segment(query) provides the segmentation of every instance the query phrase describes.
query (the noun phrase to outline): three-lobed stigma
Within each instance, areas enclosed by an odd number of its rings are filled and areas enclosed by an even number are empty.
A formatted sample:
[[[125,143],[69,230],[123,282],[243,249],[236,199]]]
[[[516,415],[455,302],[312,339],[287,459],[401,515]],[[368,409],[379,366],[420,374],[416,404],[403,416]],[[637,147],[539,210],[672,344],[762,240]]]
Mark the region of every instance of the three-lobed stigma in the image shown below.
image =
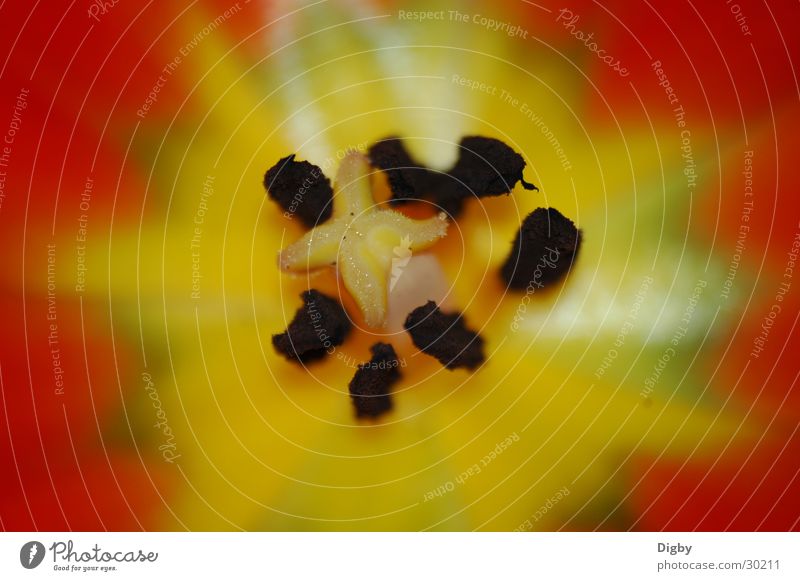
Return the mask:
[[[389,280],[396,247],[402,245],[412,252],[430,247],[447,233],[448,222],[444,213],[424,220],[413,219],[374,201],[370,179],[372,169],[367,158],[358,152],[351,152],[342,161],[335,180],[332,219],[315,227],[280,253],[278,262],[282,270],[300,271],[336,265],[344,284],[356,302],[364,317],[365,323],[371,327],[382,327],[386,324]]]

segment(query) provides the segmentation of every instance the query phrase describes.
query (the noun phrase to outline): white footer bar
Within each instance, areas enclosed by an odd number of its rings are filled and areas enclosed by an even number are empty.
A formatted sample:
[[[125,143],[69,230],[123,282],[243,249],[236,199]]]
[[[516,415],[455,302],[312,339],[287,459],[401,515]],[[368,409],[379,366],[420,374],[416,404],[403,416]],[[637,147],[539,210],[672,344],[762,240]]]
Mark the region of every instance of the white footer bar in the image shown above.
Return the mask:
[[[168,579],[188,575],[225,575],[232,580],[257,578],[274,579],[378,580],[455,579],[559,579],[570,578],[630,580],[682,578],[701,579],[800,579],[800,533],[3,533],[0,537],[0,579]]]

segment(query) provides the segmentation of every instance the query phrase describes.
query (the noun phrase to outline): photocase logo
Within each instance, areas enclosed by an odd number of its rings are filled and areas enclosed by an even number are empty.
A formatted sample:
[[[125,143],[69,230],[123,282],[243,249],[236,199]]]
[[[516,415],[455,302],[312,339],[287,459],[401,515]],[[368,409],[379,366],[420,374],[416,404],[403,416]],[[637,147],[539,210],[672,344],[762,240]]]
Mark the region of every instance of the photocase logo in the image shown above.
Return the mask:
[[[106,14],[121,0],[95,0],[89,7],[87,12],[88,16],[98,22],[100,20],[97,16]]]
[[[27,569],[33,569],[40,565],[45,556],[45,548],[42,543],[35,541],[24,543],[20,551],[20,561],[23,567]]]
[[[401,239],[399,244],[393,248],[394,257],[392,258],[391,269],[391,275],[389,291],[391,292],[394,288],[402,273],[410,260],[412,253],[410,246],[410,236],[406,235]]]

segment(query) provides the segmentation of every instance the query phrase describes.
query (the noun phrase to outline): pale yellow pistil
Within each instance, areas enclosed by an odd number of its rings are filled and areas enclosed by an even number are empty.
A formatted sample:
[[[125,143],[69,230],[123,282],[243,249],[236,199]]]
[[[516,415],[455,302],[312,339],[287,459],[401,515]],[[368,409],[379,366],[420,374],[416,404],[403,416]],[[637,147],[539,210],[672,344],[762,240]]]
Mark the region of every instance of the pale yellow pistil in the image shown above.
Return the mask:
[[[282,251],[279,256],[279,265],[283,270],[300,271],[332,265],[336,265],[344,284],[362,311],[366,324],[372,327],[382,327],[386,323],[388,286],[395,248],[402,247],[415,251],[429,247],[446,234],[448,224],[444,213],[425,220],[415,220],[385,206],[380,206],[374,201],[370,181],[371,168],[365,156],[353,151],[343,159],[335,180],[332,219],[308,232],[299,240]]]

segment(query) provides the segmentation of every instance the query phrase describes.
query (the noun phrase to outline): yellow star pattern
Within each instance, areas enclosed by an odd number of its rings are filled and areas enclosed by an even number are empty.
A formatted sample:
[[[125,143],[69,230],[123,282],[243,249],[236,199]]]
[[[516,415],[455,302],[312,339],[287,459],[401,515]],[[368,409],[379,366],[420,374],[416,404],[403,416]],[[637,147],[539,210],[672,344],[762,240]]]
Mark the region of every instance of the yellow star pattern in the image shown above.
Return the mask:
[[[447,233],[448,222],[444,213],[425,220],[412,219],[394,210],[380,207],[374,200],[370,183],[371,168],[365,155],[352,151],[343,159],[336,178],[333,214],[331,220],[314,228],[279,254],[280,268],[287,271],[300,271],[333,265],[337,266],[344,284],[362,311],[366,324],[371,327],[382,327],[386,323],[388,284],[394,250],[400,245],[412,251],[428,248]]]

